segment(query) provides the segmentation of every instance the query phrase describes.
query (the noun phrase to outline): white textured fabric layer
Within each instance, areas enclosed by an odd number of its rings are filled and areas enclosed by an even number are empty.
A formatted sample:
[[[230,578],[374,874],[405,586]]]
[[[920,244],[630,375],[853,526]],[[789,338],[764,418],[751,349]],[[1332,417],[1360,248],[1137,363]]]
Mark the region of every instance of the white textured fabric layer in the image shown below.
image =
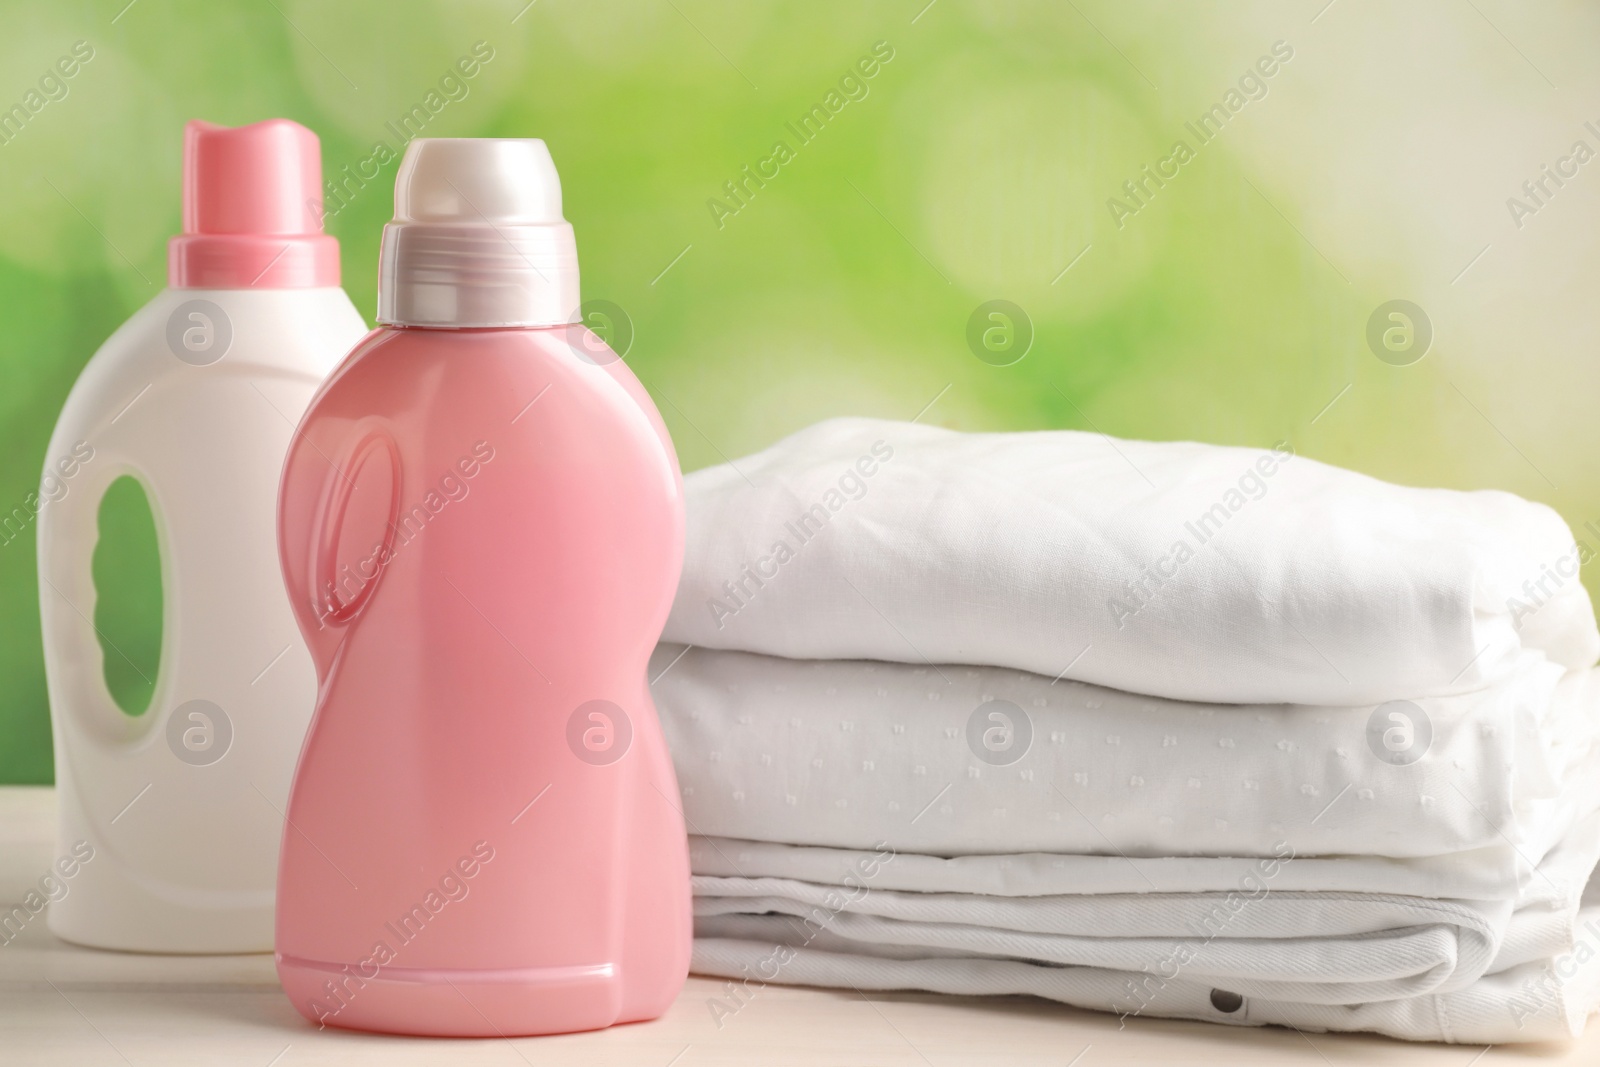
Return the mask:
[[[1285,891],[1295,857],[1263,861],[1217,860],[1241,873],[1233,892],[988,896],[895,890],[884,885],[920,880],[925,869],[887,850],[856,854],[840,884],[817,884],[772,876],[794,859],[774,850],[740,851],[738,842],[697,842],[696,862],[730,863],[734,854],[752,865],[742,877],[695,875],[695,971],[737,980],[722,1010],[732,1010],[768,982],[973,994],[1028,993],[1098,1010],[1249,1024],[1281,1023],[1307,1029],[1373,1030],[1416,1040],[1510,1042],[1572,1037],[1600,1003],[1600,883],[1590,878],[1600,854],[1600,816],[1591,813],[1573,825],[1516,899],[1498,904],[1370,893]]]
[[[841,849],[871,849],[884,842],[897,851],[949,857],[1028,853],[1129,857],[1272,856],[1285,844],[1299,857],[1435,858],[1431,868],[1464,882],[1504,888],[1548,850],[1572,818],[1561,818],[1563,790],[1593,751],[1600,707],[1600,670],[1569,673],[1531,654],[1507,678],[1480,692],[1418,701],[1402,709],[1416,724],[1412,739],[1425,753],[1407,766],[1390,763],[1382,741],[1391,724],[1382,709],[1198,704],[1147,697],[1000,668],[790,660],[754,654],[661,646],[651,661],[652,690],[672,751],[691,832],[701,835]],[[997,766],[983,739],[995,708],[1004,708],[1020,759]]]
[[[1094,1010],[1245,1025],[1283,1025],[1311,1031],[1371,1031],[1409,1040],[1488,1044],[1565,1040],[1579,1035],[1600,999],[1600,907],[1584,909],[1579,918],[1583,950],[1485,977],[1456,992],[1344,1005],[1312,1004],[1251,997],[1232,1000],[1233,991],[1179,977],[1154,982],[1149,976],[1091,967],[1052,967],[1001,959],[923,958],[902,959],[849,953],[813,944],[783,957],[784,948],[771,941],[696,937],[691,967],[696,973],[735,979],[739,999],[759,994],[761,974],[781,983],[875,990],[915,990],[968,995],[1028,994]],[[728,994],[724,1011],[736,1012],[739,1000]]]
[[[1176,976],[1176,972],[1246,995],[1335,1005],[1394,999],[1462,988],[1486,972],[1510,917],[1510,907],[1353,894],[1285,894],[1228,901],[1225,895],[1143,896],[1127,902],[1101,898],[1069,898],[1069,907],[1039,897],[1009,908],[994,900],[874,892],[840,912],[832,913],[826,902],[840,897],[839,889],[800,883],[758,886],[726,883],[696,887],[697,937],[782,943],[813,925],[832,936],[825,946],[847,953],[921,959],[1001,959],[1052,966],[1078,966]],[[1048,927],[1019,930],[1008,924],[1021,922]],[[699,896],[706,887],[720,895]]]
[[[1600,643],[1571,532],[1554,511],[1509,494],[1400,487],[1282,451],[1121,440],[1076,431],[968,435],[918,424],[838,418],[815,425],[747,458],[689,474],[686,563],[665,640],[793,657],[992,664],[1190,701],[1350,705],[1469,692],[1511,674],[1524,648],[1575,669],[1594,663]]]
[[[782,853],[734,851],[697,849],[694,886],[697,937],[800,945],[895,959],[990,958],[1053,966],[1084,966],[1209,982],[1242,995],[1305,1003],[1348,1004],[1458,991],[1491,974],[1573,949],[1575,914],[1600,854],[1600,815],[1591,813],[1574,824],[1515,896],[1495,901],[1433,898],[1385,892],[1381,883],[1360,891],[1286,890],[1299,858],[1287,852],[1269,859],[1218,859],[1218,871],[1231,868],[1231,884],[1210,891],[1099,893],[1084,885],[1051,895],[997,895],[889,888],[921,880],[921,873],[889,848],[857,853],[838,882],[810,882],[772,873],[785,865]],[[745,859],[737,876],[703,874],[701,861],[724,870],[735,854]]]
[[[854,885],[870,869],[875,889],[1020,898],[1155,893],[1224,893],[1241,888],[1242,877],[1270,858],[1228,857],[1136,857],[1042,853],[976,855],[947,857],[895,851],[893,864],[883,865],[880,851],[825,848],[692,835],[689,840],[692,869],[696,876],[731,878],[774,878],[830,885]],[[1508,877],[1483,878],[1485,866],[1468,855],[1400,860],[1358,856],[1323,857],[1296,855],[1292,864],[1279,863],[1273,870],[1272,887],[1277,892],[1366,892],[1402,896],[1483,901],[1514,900],[1545,907],[1555,898],[1549,882],[1526,867]]]

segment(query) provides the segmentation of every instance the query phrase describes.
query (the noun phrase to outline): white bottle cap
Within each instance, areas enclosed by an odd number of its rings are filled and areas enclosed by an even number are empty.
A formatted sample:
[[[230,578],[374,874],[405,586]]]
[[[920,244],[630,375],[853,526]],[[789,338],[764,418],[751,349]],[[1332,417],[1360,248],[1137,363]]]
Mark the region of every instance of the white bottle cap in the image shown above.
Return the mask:
[[[382,324],[459,327],[551,326],[577,321],[579,300],[578,269],[573,228],[562,216],[559,177],[544,141],[537,139],[442,138],[413,140],[407,149],[396,178],[394,220],[385,226],[380,257],[378,320]]]

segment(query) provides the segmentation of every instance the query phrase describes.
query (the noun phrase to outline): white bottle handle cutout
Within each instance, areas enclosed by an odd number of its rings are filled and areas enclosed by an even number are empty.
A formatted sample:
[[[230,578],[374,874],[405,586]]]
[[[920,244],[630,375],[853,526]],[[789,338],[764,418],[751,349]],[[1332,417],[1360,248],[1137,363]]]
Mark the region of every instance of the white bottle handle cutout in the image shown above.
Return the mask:
[[[170,640],[168,612],[172,595],[169,541],[160,493],[147,475],[126,458],[111,454],[102,445],[62,497],[43,506],[53,511],[49,523],[52,551],[40,554],[39,569],[50,605],[42,611],[42,622],[52,633],[46,644],[73,662],[59,676],[59,709],[74,717],[85,731],[105,742],[133,743],[162,725]],[[94,620],[98,596],[93,577],[93,556],[99,540],[99,511],[108,488],[123,475],[135,479],[146,496],[155,525],[163,596],[162,642],[149,702],[143,714],[129,715],[118,706],[107,685],[104,660],[106,652]]]

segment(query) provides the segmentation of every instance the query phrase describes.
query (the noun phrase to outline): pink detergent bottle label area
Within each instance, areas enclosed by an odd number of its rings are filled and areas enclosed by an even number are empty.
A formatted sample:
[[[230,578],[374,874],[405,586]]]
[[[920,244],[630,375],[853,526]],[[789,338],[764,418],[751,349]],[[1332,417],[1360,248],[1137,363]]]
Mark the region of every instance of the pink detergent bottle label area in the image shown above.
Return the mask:
[[[279,505],[279,546],[291,602],[316,664],[320,695],[291,790],[279,872],[276,942],[279,976],[296,1009],[321,1025],[423,1035],[512,1036],[584,1030],[657,1017],[673,1002],[687,974],[691,937],[689,861],[676,781],[648,688],[645,666],[669,611],[683,557],[682,478],[664,422],[633,373],[584,327],[564,325],[575,316],[576,270],[553,169],[542,141],[415,141],[397,182],[397,219],[386,235],[379,328],[351,353],[311,403],[286,460]],[[435,237],[444,228],[460,281],[440,269]],[[442,283],[490,290],[439,297]]]

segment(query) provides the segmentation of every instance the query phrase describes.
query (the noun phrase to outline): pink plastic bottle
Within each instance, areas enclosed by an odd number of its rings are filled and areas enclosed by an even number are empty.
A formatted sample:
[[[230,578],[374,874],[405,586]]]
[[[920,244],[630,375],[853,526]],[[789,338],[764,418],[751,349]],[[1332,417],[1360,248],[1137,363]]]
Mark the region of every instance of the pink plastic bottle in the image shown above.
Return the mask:
[[[629,368],[577,320],[576,252],[552,161],[542,140],[421,139],[411,143],[396,178],[396,215],[382,246],[378,328],[353,350],[311,403],[286,461],[279,506],[279,543],[289,595],[318,670],[319,700],[292,785],[278,880],[276,945],[278,974],[295,1007],[312,1020],[341,1027],[420,1035],[507,1036],[577,1031],[656,1017],[672,1003],[687,973],[691,935],[686,839],[675,779],[644,675],[675,591],[683,548],[682,478],[664,422]]]

